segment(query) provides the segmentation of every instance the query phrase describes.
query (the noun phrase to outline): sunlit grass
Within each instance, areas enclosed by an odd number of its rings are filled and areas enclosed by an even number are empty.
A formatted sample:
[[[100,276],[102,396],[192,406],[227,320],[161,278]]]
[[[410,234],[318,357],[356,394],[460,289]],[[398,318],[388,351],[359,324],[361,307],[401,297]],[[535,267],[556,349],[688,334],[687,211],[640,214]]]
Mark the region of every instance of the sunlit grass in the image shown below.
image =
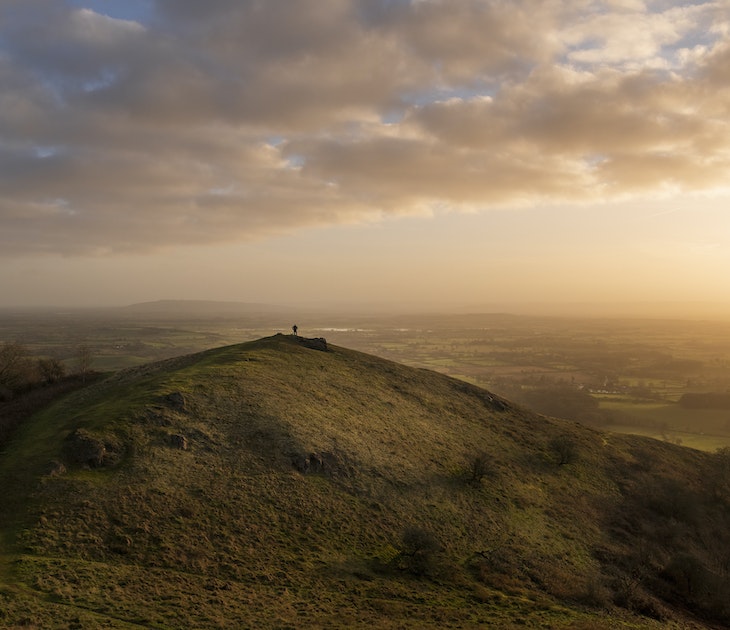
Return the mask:
[[[713,451],[719,448],[730,445],[730,411],[715,409],[686,409],[675,403],[622,400],[615,397],[601,400],[600,409],[619,412],[617,423],[604,427],[609,430],[648,436],[657,439],[671,441],[702,450]]]
[[[633,425],[628,425],[618,424],[605,426],[605,430],[634,435],[638,435],[647,437],[680,445],[687,447],[709,452],[714,452],[721,448],[730,446],[730,436],[715,436],[674,430],[664,431]]]
[[[608,434],[529,414],[461,381],[334,346],[327,353],[307,348],[290,336],[279,336],[128,370],[57,402],[27,423],[0,462],[0,478],[8,492],[0,523],[3,565],[0,561],[0,596],[7,598],[6,620],[43,627],[74,623],[114,627],[330,627],[621,627],[662,627],[659,623],[616,608],[610,599],[584,604],[594,584],[608,590],[619,566],[599,557],[631,553],[633,542],[611,538],[611,522],[634,486],[634,474],[649,462],[662,474],[694,480],[701,455],[664,445]],[[94,469],[68,460],[63,447],[71,430],[78,428],[120,439],[125,448],[113,466]],[[425,528],[440,546],[426,575],[410,574],[398,562],[404,529]],[[477,454],[486,454],[490,465],[482,480],[469,480],[469,465]],[[578,457],[560,462],[553,446],[556,437],[573,443]],[[328,469],[303,471],[301,462],[311,455],[328,461]],[[46,466],[53,458],[67,461],[67,473],[49,477]],[[188,449],[174,448],[171,435],[185,435]],[[169,402],[171,393],[180,394],[181,404]]]

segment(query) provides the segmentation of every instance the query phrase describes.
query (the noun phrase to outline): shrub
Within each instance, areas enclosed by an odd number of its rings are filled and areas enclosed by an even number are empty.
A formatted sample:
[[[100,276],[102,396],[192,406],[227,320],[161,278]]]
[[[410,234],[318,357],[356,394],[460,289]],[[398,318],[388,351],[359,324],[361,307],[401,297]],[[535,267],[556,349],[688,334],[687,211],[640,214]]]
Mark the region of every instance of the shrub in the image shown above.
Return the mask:
[[[37,363],[39,374],[44,383],[54,383],[60,380],[65,376],[66,370],[64,364],[59,360],[55,358],[40,358]]]
[[[702,598],[712,587],[711,575],[699,559],[690,554],[684,553],[673,557],[665,570],[665,575],[674,585],[680,596],[690,601],[696,601]]]
[[[13,393],[33,382],[33,367],[29,359],[27,350],[25,346],[16,342],[8,342],[0,345],[0,391],[5,392],[4,397],[10,399]]]
[[[468,480],[470,483],[479,484],[484,477],[488,477],[494,475],[494,468],[491,458],[484,452],[479,452],[470,460],[467,472],[468,476]]]
[[[576,462],[578,458],[578,450],[574,441],[570,436],[562,435],[551,440],[550,444],[550,448],[554,455],[558,465],[562,466]]]
[[[717,450],[711,461],[706,474],[708,485],[713,493],[714,498],[726,501],[730,501],[730,447],[724,447]]]
[[[607,608],[612,598],[611,590],[604,584],[602,580],[595,576],[587,579],[584,585],[584,589],[580,596],[579,600],[591,607],[598,608]]]
[[[83,382],[87,377],[91,373],[91,369],[94,359],[93,354],[91,349],[88,345],[82,344],[76,350],[75,357],[76,369],[76,373],[81,376]]]
[[[424,575],[430,572],[433,567],[436,554],[442,549],[435,536],[427,530],[420,527],[415,526],[406,528],[403,532],[401,539],[401,547],[399,556],[400,564],[406,571],[415,575]]]

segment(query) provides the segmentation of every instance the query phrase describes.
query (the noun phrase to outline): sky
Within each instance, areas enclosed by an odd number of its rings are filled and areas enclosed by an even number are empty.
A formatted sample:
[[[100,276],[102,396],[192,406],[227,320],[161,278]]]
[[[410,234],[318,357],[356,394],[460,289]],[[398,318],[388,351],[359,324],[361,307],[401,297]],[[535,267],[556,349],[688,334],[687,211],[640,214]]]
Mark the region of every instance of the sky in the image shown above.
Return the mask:
[[[509,304],[696,304],[730,304],[730,0],[684,2],[645,0],[0,0],[0,306],[108,306],[163,299],[193,299],[296,304],[347,304],[450,311]]]

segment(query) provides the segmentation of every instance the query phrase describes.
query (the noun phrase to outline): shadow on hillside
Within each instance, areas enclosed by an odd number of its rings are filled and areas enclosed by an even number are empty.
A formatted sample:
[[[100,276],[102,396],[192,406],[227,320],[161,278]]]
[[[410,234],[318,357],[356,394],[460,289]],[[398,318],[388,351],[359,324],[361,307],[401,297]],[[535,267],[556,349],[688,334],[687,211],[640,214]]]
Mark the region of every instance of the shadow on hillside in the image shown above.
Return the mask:
[[[66,377],[54,383],[39,385],[17,394],[9,401],[0,402],[0,450],[4,449],[12,438],[15,432],[25,421],[60,397],[64,395],[87,386],[99,380],[103,376],[100,374],[92,375],[74,375]]]

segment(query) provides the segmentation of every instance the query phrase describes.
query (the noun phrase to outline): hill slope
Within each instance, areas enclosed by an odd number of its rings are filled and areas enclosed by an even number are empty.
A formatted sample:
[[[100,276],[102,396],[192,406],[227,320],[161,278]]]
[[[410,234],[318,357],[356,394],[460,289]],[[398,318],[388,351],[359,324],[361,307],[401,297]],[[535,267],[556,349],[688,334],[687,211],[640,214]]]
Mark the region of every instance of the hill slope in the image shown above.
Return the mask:
[[[499,627],[596,628],[709,627],[729,620],[727,574],[730,563],[729,475],[723,458],[644,439],[596,432],[577,425],[533,415],[466,383],[338,347],[326,349],[315,340],[281,335],[127,370],[60,401],[28,421],[0,461],[0,479],[5,496],[0,525],[0,625],[68,628],[203,627]]]

